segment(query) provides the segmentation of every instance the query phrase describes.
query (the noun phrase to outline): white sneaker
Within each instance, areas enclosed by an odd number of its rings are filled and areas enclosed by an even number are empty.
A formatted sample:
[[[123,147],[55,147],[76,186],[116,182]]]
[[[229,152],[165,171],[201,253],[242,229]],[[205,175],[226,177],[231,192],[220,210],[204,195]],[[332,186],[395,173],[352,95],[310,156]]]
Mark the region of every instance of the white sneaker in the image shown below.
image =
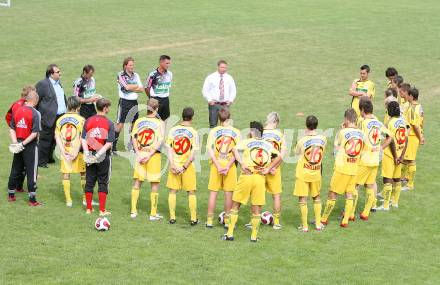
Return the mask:
[[[250,223],[248,223],[243,226],[247,229],[252,229],[252,224]]]
[[[99,203],[93,200],[92,201],[92,206],[99,206]],[[83,206],[86,206],[87,204],[85,200],[83,200]]]
[[[132,213],[131,212],[130,217],[133,219],[137,217],[137,213],[135,212],[136,213]]]
[[[304,226],[300,226],[299,225],[298,230],[304,232],[309,232],[308,228],[302,227]]]
[[[396,202],[395,204],[391,204],[392,207],[397,208],[398,208],[398,204]]]
[[[376,197],[379,199],[382,199],[383,201],[384,198],[381,193],[378,193]]]
[[[409,190],[409,187],[407,186],[402,186],[401,191],[405,192]]]
[[[158,221],[164,218],[162,217],[164,216],[159,215],[161,214],[157,214],[154,216],[149,216],[149,220],[152,221]]]
[[[274,224],[273,227],[274,230],[281,230],[282,229],[282,225],[280,224]]]
[[[66,206],[68,207],[72,207],[73,203],[72,205],[72,202],[66,202]]]
[[[377,208],[378,211],[389,211],[390,210],[389,206],[388,208],[385,208],[383,205]]]

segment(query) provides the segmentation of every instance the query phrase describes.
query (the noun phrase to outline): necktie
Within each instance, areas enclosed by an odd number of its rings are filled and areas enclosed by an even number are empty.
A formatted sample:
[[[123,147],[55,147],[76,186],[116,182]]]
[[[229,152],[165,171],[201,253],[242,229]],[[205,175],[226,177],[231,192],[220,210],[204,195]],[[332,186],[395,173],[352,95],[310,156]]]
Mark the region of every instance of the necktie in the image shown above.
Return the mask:
[[[221,74],[220,77],[220,82],[219,87],[220,93],[219,100],[220,102],[224,102],[224,85],[223,74]]]

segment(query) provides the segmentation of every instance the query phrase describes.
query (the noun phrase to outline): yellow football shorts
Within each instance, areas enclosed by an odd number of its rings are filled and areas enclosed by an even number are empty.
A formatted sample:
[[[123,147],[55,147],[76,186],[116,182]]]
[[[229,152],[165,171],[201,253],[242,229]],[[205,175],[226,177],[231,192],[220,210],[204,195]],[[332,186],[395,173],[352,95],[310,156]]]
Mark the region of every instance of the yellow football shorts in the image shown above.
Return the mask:
[[[419,145],[419,140],[416,135],[412,135],[408,137],[408,143],[406,151],[404,157],[405,160],[413,161],[416,160],[416,157]]]
[[[282,191],[282,180],[281,169],[282,168],[278,167],[274,175],[270,174],[268,174],[264,177],[266,177],[265,182],[266,180],[266,188],[267,192],[273,195],[278,194],[280,194]]]
[[[251,199],[251,205],[260,206],[265,205],[265,176],[259,174],[255,174],[247,175],[241,174],[238,181],[236,188],[233,194],[232,200],[239,203],[243,204],[247,204],[248,200]]]
[[[382,177],[392,179],[397,178],[401,178],[401,174],[402,164],[396,165],[395,166],[394,159],[388,155],[384,155],[382,161]]]
[[[187,169],[181,174],[174,174],[170,170],[168,174],[167,185],[168,188],[174,190],[195,191],[196,189],[196,171],[193,163],[191,163]]]
[[[209,179],[208,188],[211,191],[217,191],[221,190],[231,192],[229,191],[234,191],[237,183],[237,174],[236,165],[232,164],[227,175],[221,175],[219,174],[217,169],[213,163],[211,163],[210,170],[210,175]]]
[[[334,192],[341,195],[347,193],[353,193],[355,189],[356,183],[356,177],[355,175],[351,175],[345,174],[335,171],[332,177],[330,184],[330,191]]]
[[[83,153],[80,152],[74,161],[66,161],[62,158],[60,159],[61,163],[60,168],[60,172],[64,174],[68,174],[83,173],[86,171],[85,167],[85,163],[83,157]]]
[[[299,178],[296,178],[295,183],[293,194],[294,196],[303,197],[309,197],[307,196],[315,197],[319,195],[320,194],[321,184],[321,180],[311,182],[307,182]]]
[[[161,157],[160,153],[155,153],[146,163],[142,164],[141,164],[137,162],[135,164],[133,178],[142,181],[155,182],[159,183],[160,182],[161,170]]]
[[[358,171],[358,173],[356,177],[356,184],[361,185],[368,184],[372,184],[376,183],[376,179],[378,170],[378,166],[359,166]]]

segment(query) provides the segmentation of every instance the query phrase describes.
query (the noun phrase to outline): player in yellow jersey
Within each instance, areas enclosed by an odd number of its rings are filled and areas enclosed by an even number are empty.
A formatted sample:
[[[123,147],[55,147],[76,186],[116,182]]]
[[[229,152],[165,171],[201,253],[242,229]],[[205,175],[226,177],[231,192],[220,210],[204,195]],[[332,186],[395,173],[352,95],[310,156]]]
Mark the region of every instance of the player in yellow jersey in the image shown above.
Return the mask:
[[[176,197],[177,191],[182,190],[186,191],[188,195],[188,200],[190,212],[190,223],[193,227],[198,224],[197,214],[196,183],[196,170],[193,161],[195,156],[195,152],[199,149],[198,132],[191,126],[194,114],[194,110],[190,107],[183,108],[182,117],[180,124],[170,129],[166,144],[168,148],[169,172],[167,182],[167,186],[169,189],[169,195],[168,200],[170,217],[169,222],[171,224],[176,224]]]
[[[228,108],[223,108],[219,110],[219,119],[220,125],[212,129],[209,133],[207,143],[207,152],[210,158],[210,174],[208,188],[210,191],[207,214],[207,220],[206,227],[211,228],[213,227],[213,221],[218,191],[223,189],[224,195],[224,208],[225,216],[224,223],[226,227],[228,224],[228,219],[232,205],[232,195],[237,183],[237,173],[234,156],[231,150],[241,141],[241,136],[240,131],[232,126],[232,121],[230,118],[230,113]]]
[[[241,167],[242,172],[239,178],[236,189],[233,195],[233,201],[227,233],[222,238],[229,241],[234,240],[233,234],[238,217],[238,212],[242,204],[246,204],[251,199],[252,224],[251,242],[258,242],[258,231],[260,223],[260,214],[262,206],[265,205],[265,176],[278,164],[281,159],[279,153],[272,144],[262,139],[262,134],[264,129],[262,123],[254,121],[250,123],[250,138],[242,141],[233,149],[234,155]],[[243,151],[242,155],[238,152]]]
[[[359,102],[361,97],[367,97],[371,99],[375,96],[375,85],[369,78],[370,68],[367,64],[360,67],[360,78],[354,80],[348,94],[352,97],[352,101],[351,106],[356,112],[359,118],[361,114],[359,108]]]
[[[398,75],[398,71],[393,67],[388,67],[385,72],[385,75],[388,80],[387,84],[387,88],[392,88],[393,86],[393,82],[396,78]]]
[[[373,114],[373,105],[370,99],[364,99],[360,101],[361,115],[363,119],[360,124],[360,129],[363,133],[364,137],[364,148],[361,154],[360,162],[358,172],[356,179],[356,185],[364,185],[366,188],[366,200],[363,212],[360,214],[360,218],[365,221],[367,221],[372,207],[376,200],[377,191],[376,180],[378,168],[380,161],[380,152],[387,147],[392,141],[391,133],[389,131]],[[384,135],[385,141],[383,138]]]
[[[133,125],[131,134],[133,147],[136,154],[136,158],[133,177],[134,183],[131,192],[131,218],[137,218],[137,204],[142,184],[146,179],[151,184],[150,203],[151,207],[149,221],[156,221],[163,218],[157,211],[158,200],[159,192],[158,194],[161,172],[161,156],[159,150],[163,141],[165,129],[163,121],[156,116],[159,108],[159,102],[153,98],[149,98],[147,105],[147,117],[138,118]]]
[[[281,211],[281,204],[282,182],[281,166],[282,160],[279,160],[279,164],[275,165],[271,172],[266,175],[266,188],[267,192],[271,194],[273,198],[273,214],[274,220],[273,229],[279,230],[283,227],[280,223]],[[262,138],[267,141],[271,143],[280,154],[281,158],[283,158],[286,152],[285,140],[284,135],[278,128],[280,120],[278,113],[274,112],[270,112],[267,116],[266,124],[265,125]]]
[[[364,146],[364,137],[361,131],[356,127],[357,115],[354,109],[350,108],[344,112],[344,121],[342,125],[342,129],[337,133],[335,140],[335,155],[334,172],[330,184],[330,189],[325,208],[322,214],[321,220],[321,224],[328,225],[328,219],[335,205],[336,201],[337,195],[345,195],[346,200],[345,205],[345,211],[343,219],[341,223],[341,227],[348,227],[349,218],[353,205],[353,193],[355,189],[356,176],[358,171],[358,167],[360,156]]]
[[[401,114],[407,124],[407,129],[411,128],[410,127],[408,117],[408,113],[410,105],[408,101],[408,95],[411,88],[411,85],[408,83],[402,83],[399,89],[400,105]],[[404,162],[402,163],[401,176],[402,190],[406,190],[406,184],[408,180],[408,167]]]
[[[387,124],[387,129],[391,132],[392,141],[390,145],[384,149],[382,164],[382,173],[384,186],[383,193],[384,200],[383,205],[377,209],[387,211],[390,209],[390,202],[392,199],[392,205],[397,208],[401,190],[401,163],[403,160],[407,145],[407,134],[406,123],[402,117],[401,117],[399,105],[397,101],[393,101],[388,104],[387,109],[390,119]]]
[[[403,100],[400,95],[400,90],[401,86],[404,82],[404,80],[402,76],[401,75],[397,75],[393,80],[391,84],[391,88],[395,90],[396,90],[397,93],[398,103],[401,104],[403,103]]]
[[[323,228],[321,222],[321,203],[320,196],[322,173],[322,162],[327,141],[325,136],[317,134],[316,129],[318,125],[318,120],[315,116],[311,115],[306,118],[306,125],[307,129],[304,135],[297,143],[295,149],[295,154],[299,156],[299,160],[296,167],[295,184],[293,195],[298,197],[302,223],[302,225],[298,229],[304,232],[308,232],[308,225],[307,218],[308,214],[307,199],[310,195],[313,200],[313,206],[315,218],[315,229],[319,231]]]
[[[81,135],[84,125],[85,119],[79,115],[79,111],[81,104],[76,96],[72,96],[67,99],[68,112],[59,118],[56,123],[55,136],[56,142],[60,150],[60,159],[61,165],[60,170],[62,174],[62,182],[67,207],[72,207],[70,174],[80,173],[81,179],[81,186],[83,194],[86,181],[85,178],[85,164],[82,151],[80,153],[81,145]],[[86,198],[83,195],[83,204]]]
[[[424,118],[424,114],[423,109],[420,103],[418,103],[419,93],[418,88],[412,87],[408,93],[407,100],[409,105],[407,113],[407,122],[409,125],[409,130],[408,145],[407,149],[405,153],[404,162],[407,166],[408,180],[406,187],[402,189],[403,191],[410,190],[414,190],[414,182],[416,170],[416,157],[419,145],[425,145],[425,140],[423,132]]]

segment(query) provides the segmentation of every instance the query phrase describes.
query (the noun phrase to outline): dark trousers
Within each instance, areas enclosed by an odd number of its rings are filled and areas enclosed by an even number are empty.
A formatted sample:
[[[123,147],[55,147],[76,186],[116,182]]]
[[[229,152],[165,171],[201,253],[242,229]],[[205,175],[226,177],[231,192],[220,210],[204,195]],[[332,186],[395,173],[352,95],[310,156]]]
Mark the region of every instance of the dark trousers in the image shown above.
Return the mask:
[[[163,121],[165,121],[170,115],[170,110],[169,97],[162,98],[160,97],[150,97],[158,100],[159,104],[158,114]]]
[[[36,184],[37,180],[38,166],[38,145],[35,141],[25,146],[23,151],[14,155],[10,174],[8,184],[8,190],[10,194],[14,194],[17,187],[20,183],[23,183],[23,172],[26,171],[27,185],[30,196],[34,196],[37,189],[37,185]]]
[[[111,158],[110,154],[106,154],[104,159],[102,162],[98,163],[91,164],[86,166],[86,179],[85,192],[89,192],[93,193],[93,189],[97,181],[98,183],[98,192],[108,193],[108,185],[110,180],[111,174]]]
[[[53,160],[53,154],[55,147],[56,144],[54,136],[55,129],[55,125],[51,127],[43,126],[42,125],[42,130],[39,135],[39,155],[38,153],[39,159],[38,164],[41,166],[46,164],[50,162],[49,161]]]
[[[209,113],[209,124],[210,128],[213,128],[217,126],[218,122],[218,113],[220,109],[224,106],[226,106],[223,104],[217,103],[213,105],[208,105]]]

